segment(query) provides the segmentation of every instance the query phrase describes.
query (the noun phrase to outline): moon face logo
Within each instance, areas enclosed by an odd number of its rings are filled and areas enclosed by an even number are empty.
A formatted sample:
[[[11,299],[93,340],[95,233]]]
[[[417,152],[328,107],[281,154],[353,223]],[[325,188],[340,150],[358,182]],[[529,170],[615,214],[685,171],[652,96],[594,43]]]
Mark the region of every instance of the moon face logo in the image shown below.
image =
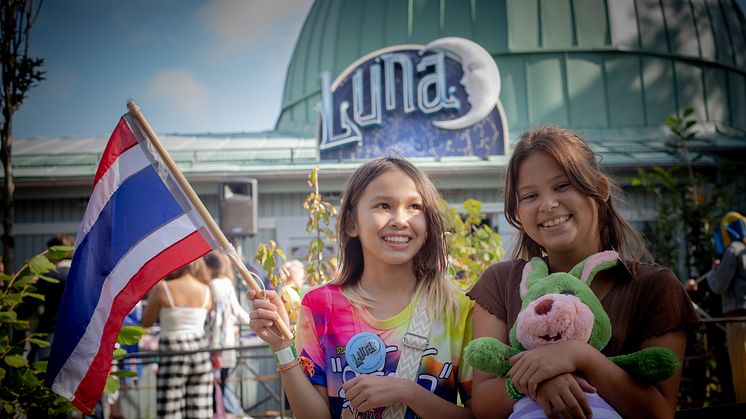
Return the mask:
[[[460,82],[463,86],[467,95],[467,99],[471,106],[467,113],[455,119],[442,121],[433,121],[432,124],[441,129],[455,130],[469,127],[485,118],[497,104],[501,86],[500,75],[496,63],[488,52],[478,44],[470,40],[457,37],[446,37],[431,42],[423,48],[422,52],[438,49],[448,50],[458,55],[462,64],[463,76]]]

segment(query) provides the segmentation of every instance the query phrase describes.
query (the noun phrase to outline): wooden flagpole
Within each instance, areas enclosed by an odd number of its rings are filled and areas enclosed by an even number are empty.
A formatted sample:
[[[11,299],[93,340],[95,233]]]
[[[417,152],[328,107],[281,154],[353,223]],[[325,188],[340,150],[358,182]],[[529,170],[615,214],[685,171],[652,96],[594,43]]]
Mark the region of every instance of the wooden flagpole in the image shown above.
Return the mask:
[[[174,176],[179,185],[204,221],[209,230],[217,240],[224,251],[229,255],[235,255],[235,249],[227,239],[177,166],[160,142],[157,136],[141,112],[139,107],[131,98],[127,103],[127,107],[146,133],[148,139],[159,154]],[[245,283],[259,294],[264,291],[253,279],[242,261],[235,257],[229,257],[235,269],[239,272]],[[293,335],[288,326],[281,319],[275,323],[281,334],[287,339],[293,339]]]

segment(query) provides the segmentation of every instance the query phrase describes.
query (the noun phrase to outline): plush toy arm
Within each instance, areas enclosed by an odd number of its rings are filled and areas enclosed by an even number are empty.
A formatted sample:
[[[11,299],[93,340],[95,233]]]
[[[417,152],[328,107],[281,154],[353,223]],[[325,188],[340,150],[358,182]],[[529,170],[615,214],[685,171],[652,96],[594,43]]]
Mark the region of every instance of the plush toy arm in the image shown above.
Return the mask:
[[[665,380],[669,378],[677,371],[680,366],[678,356],[672,351],[666,348],[658,347],[651,347],[629,354],[610,357],[613,362],[632,375],[652,383]]]
[[[473,367],[481,371],[504,377],[510,369],[511,365],[509,361],[510,357],[516,355],[519,351],[508,346],[495,338],[487,337],[482,337],[471,341],[465,349],[465,361]]]

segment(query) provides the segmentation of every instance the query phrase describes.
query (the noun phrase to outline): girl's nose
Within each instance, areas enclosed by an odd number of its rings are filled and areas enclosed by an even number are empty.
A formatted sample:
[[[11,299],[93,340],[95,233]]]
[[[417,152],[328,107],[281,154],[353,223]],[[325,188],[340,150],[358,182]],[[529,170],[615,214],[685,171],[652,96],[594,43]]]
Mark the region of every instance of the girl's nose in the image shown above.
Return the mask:
[[[400,228],[406,227],[408,218],[408,215],[406,209],[396,209],[392,211],[392,215],[390,220],[390,224],[395,227]]]
[[[548,196],[543,199],[541,203],[540,210],[543,211],[550,211],[558,207],[559,205],[558,201],[552,196]]]

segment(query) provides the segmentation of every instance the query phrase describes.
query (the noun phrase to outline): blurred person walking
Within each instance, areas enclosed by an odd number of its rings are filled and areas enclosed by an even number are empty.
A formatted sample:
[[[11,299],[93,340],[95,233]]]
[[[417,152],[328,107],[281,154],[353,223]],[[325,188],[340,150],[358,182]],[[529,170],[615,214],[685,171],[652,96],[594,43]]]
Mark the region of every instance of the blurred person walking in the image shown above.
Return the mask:
[[[208,312],[212,307],[211,290],[200,277],[205,270],[204,260],[198,260],[169,274],[150,291],[142,317],[142,326],[147,327],[152,326],[158,318],[160,325],[160,336],[158,349],[160,353],[197,351],[208,348],[205,330],[205,324]],[[163,418],[211,418],[213,414],[213,398],[210,356],[207,351],[192,353],[164,356],[159,357],[157,377],[157,416]]]
[[[713,238],[715,242],[716,254],[711,270],[707,275],[707,281],[712,291],[722,296],[722,309],[724,317],[746,317],[746,217],[736,212],[729,212],[718,222],[716,231]],[[731,321],[726,323],[726,339],[731,367],[734,390],[737,402],[742,403],[746,402],[746,321]]]
[[[249,324],[250,318],[249,313],[242,308],[238,300],[235,288],[235,279],[230,261],[222,251],[214,251],[205,256],[204,260],[211,278],[210,283],[214,303],[213,320],[210,326],[210,345],[214,348],[225,348],[239,346],[237,324]],[[237,363],[237,355],[235,350],[228,350],[213,354],[213,368],[219,368],[220,391],[222,396],[226,397],[226,384],[230,369],[235,367]],[[229,413],[240,414],[245,413],[237,406],[224,406]]]

